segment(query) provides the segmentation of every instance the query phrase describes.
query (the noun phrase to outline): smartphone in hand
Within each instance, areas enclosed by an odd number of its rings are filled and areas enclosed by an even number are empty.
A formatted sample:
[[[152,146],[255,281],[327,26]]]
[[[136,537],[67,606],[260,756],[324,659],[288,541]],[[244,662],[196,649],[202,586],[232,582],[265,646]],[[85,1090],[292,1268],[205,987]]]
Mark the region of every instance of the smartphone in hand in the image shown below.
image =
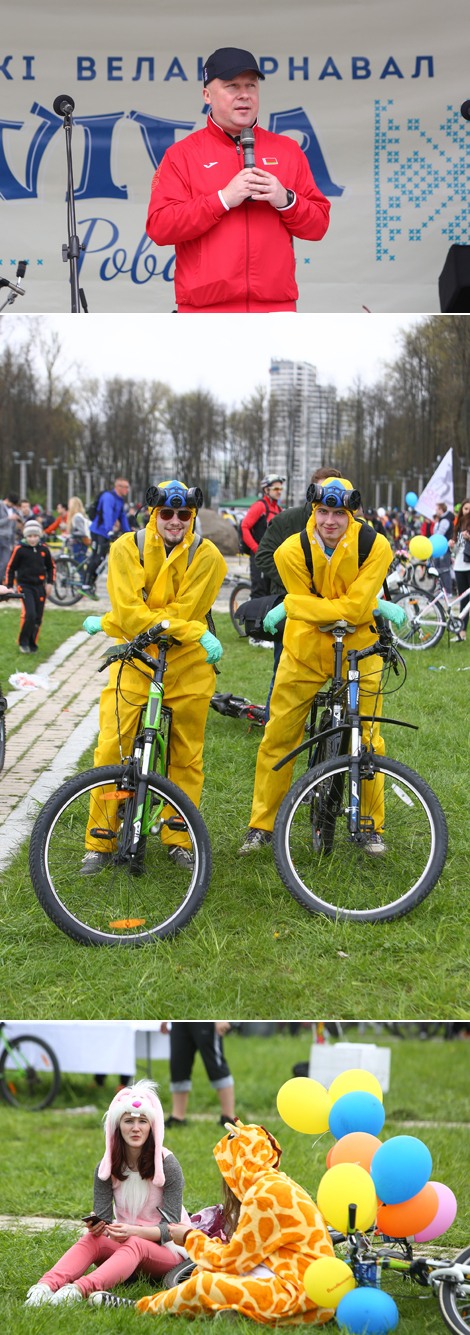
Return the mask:
[[[94,1225],[98,1223],[105,1222],[99,1216],[94,1213],[92,1213],[85,1216],[81,1217],[81,1219],[85,1224]]]

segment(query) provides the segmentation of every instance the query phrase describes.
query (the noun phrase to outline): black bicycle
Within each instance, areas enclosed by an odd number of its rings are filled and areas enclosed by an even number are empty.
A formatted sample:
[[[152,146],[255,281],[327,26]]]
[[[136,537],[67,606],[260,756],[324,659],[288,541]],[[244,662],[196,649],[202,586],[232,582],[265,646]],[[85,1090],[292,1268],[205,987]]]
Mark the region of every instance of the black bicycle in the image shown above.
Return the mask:
[[[66,538],[62,541],[60,549],[54,559],[55,569],[55,578],[51,594],[49,596],[51,601],[60,606],[72,606],[88,595],[81,589],[90,549],[80,562],[75,559],[69,545],[68,539]],[[91,594],[96,594],[96,581],[105,568],[107,560],[107,553],[102,558],[94,577],[90,590]]]
[[[4,1032],[5,1021],[0,1023],[0,1036],[3,1041],[4,1047],[0,1057],[0,1092],[5,1101],[17,1108],[27,1111],[38,1111],[52,1104],[60,1088],[61,1073],[55,1053],[47,1043],[36,1036],[24,1034],[8,1041]]]
[[[362,744],[362,723],[386,722],[413,729],[415,725],[377,715],[378,692],[374,689],[375,711],[370,714],[359,714],[359,662],[376,655],[381,657],[388,673],[406,669],[403,658],[394,645],[392,632],[378,613],[374,614],[379,640],[363,650],[349,650],[347,680],[341,677],[343,642],[349,628],[343,620],[323,629],[333,631],[335,639],[333,677],[329,689],[318,692],[314,700],[310,738],[277,763],[276,770],[306,749],[309,753],[309,769],[290,789],[279,810],[274,828],[273,849],[277,869],[290,894],[312,913],[320,913],[334,920],[377,923],[403,916],[420,903],[436,885],[446,860],[448,840],[446,821],[441,805],[428,784],[406,765],[375,753],[372,744],[373,726],[369,748]],[[363,673],[360,684],[366,688],[367,678]]]

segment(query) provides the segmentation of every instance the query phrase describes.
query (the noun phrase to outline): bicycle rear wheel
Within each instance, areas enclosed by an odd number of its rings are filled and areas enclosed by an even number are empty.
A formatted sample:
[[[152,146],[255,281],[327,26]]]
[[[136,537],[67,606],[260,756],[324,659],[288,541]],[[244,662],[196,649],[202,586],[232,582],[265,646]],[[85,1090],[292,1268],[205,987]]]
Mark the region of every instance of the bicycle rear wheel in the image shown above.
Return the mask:
[[[445,1322],[454,1335],[469,1335],[470,1329],[470,1271],[466,1277],[465,1285],[457,1285],[444,1281],[439,1285],[438,1298],[441,1314]],[[470,1246],[467,1246],[454,1260],[454,1264],[464,1266],[468,1272],[470,1264]]]
[[[433,602],[424,591],[415,591],[410,588],[392,600],[405,611],[407,620],[399,630],[394,628],[394,635],[400,647],[406,649],[421,650],[428,649],[437,645],[443,636],[446,622],[444,609],[439,602]],[[417,625],[413,625],[418,614],[420,619]]]
[[[28,1111],[40,1110],[50,1105],[57,1095],[60,1085],[60,1069],[55,1054],[49,1045],[35,1036],[21,1035],[9,1042],[13,1055],[5,1047],[0,1059],[0,1091],[4,1099],[13,1106]]]
[[[244,628],[236,619],[236,613],[239,607],[251,597],[251,585],[245,581],[240,581],[231,592],[229,603],[229,607],[232,623],[239,637],[246,638],[246,632]]]
[[[57,558],[55,565],[56,575],[50,599],[57,604],[63,606],[70,606],[80,601],[83,596],[80,586],[80,575],[78,569],[68,557]]]
[[[407,913],[429,894],[441,874],[447,854],[447,826],[441,806],[428,784],[406,766],[385,757],[366,756],[361,774],[361,817],[372,829],[383,796],[385,811],[383,834],[386,849],[380,853],[367,852],[367,837],[359,844],[350,836],[348,814],[350,757],[346,755],[316,766],[295,783],[280,807],[274,828],[273,849],[277,870],[292,896],[312,913],[320,913],[332,919],[365,922],[388,921]],[[327,842],[312,840],[311,815],[318,798],[326,794],[327,804],[333,785],[336,792],[340,782],[343,787],[343,800],[335,805]]]
[[[123,852],[123,825],[127,802],[135,802],[135,792],[122,792],[125,766],[111,766],[83,772],[64,784],[47,802],[37,820],[31,837],[29,863],[32,882],[40,904],[56,926],[79,942],[90,945],[135,946],[174,935],[187,925],[201,906],[208,888],[212,867],[211,845],[204,821],[190,799],[170,781],[157,774],[149,775],[149,793],[153,807],[171,806],[174,815],[169,819],[182,822],[189,838],[194,865],[185,869],[173,864],[158,835],[163,820],[158,818],[152,831],[142,842],[139,852],[139,866],[132,872]],[[106,831],[100,849],[108,854],[108,862],[91,876],[82,874],[91,790],[96,793],[106,812]]]

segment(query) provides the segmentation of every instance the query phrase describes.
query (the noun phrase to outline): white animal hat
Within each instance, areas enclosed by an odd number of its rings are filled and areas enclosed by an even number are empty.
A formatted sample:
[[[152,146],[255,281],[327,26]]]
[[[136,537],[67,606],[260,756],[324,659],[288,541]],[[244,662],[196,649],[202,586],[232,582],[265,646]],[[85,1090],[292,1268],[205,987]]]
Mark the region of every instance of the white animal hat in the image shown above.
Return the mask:
[[[128,1112],[132,1116],[145,1115],[150,1123],[155,1143],[155,1170],[153,1181],[156,1186],[164,1186],[165,1179],[163,1170],[162,1151],[164,1132],[164,1119],[162,1106],[156,1092],[157,1085],[151,1081],[142,1080],[129,1087],[119,1090],[109,1107],[104,1119],[106,1143],[105,1153],[99,1167],[98,1175],[100,1179],[107,1180],[111,1175],[112,1148],[114,1135],[123,1115]]]

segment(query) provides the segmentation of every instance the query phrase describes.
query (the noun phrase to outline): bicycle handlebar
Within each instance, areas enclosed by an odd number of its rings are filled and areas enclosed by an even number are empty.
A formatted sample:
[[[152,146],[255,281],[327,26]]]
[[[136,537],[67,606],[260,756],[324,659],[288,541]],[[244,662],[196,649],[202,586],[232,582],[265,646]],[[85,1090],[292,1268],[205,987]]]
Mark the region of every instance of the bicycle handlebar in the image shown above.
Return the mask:
[[[113,646],[111,652],[105,651],[104,657],[105,661],[98,671],[103,671],[109,664],[119,660],[130,659],[134,656],[141,657],[143,661],[153,666],[154,660],[145,655],[145,649],[152,644],[158,643],[163,636],[167,648],[171,645],[178,645],[182,643],[173,637],[166,634],[171,623],[165,620],[142,632],[131,641],[122,645]]]

